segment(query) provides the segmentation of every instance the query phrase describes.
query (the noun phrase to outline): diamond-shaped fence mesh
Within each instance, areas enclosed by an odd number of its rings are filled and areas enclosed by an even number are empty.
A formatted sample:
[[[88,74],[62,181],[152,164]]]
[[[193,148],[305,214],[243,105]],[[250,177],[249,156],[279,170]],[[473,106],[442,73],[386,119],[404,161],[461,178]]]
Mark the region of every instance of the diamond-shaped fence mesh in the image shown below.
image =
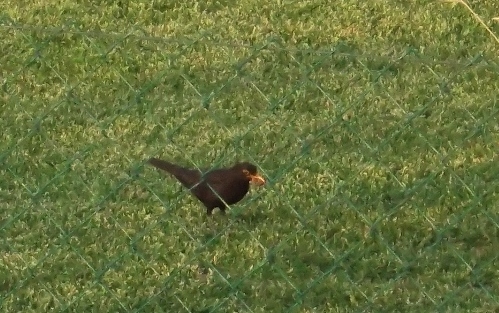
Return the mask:
[[[168,40],[134,28],[122,33],[112,33],[29,27],[2,21],[2,104],[0,250],[0,307],[2,312],[287,312],[467,311],[492,312],[499,310],[498,243],[499,223],[497,174],[499,65],[497,55],[488,51],[430,54],[409,44],[384,51],[368,51],[343,40],[313,48],[289,45],[283,38],[273,35],[251,44],[224,44],[203,33],[188,40]],[[145,163],[153,156],[191,168],[209,169],[229,166],[241,159],[255,164],[268,183],[260,188],[252,188],[244,200],[230,206],[225,216],[216,211],[209,218],[201,204],[171,176],[162,174]]]

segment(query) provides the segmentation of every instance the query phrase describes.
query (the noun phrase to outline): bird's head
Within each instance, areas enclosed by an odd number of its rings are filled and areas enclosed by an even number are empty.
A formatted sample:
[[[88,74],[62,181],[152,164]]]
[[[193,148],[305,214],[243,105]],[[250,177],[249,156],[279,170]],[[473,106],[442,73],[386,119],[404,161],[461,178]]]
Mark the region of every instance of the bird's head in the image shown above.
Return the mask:
[[[246,178],[252,183],[258,186],[263,186],[266,182],[264,178],[258,174],[258,171],[256,166],[248,162],[240,162],[242,163],[237,163],[234,167],[241,171]]]

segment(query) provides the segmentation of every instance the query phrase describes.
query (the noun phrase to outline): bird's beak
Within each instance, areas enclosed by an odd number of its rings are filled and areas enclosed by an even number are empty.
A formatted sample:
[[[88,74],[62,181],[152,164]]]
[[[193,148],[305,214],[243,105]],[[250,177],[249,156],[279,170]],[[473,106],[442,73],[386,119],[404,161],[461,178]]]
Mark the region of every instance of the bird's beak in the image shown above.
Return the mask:
[[[257,174],[256,175],[252,175],[250,174],[249,176],[251,183],[257,185],[257,186],[261,186],[265,184],[266,183],[265,179],[261,176]]]

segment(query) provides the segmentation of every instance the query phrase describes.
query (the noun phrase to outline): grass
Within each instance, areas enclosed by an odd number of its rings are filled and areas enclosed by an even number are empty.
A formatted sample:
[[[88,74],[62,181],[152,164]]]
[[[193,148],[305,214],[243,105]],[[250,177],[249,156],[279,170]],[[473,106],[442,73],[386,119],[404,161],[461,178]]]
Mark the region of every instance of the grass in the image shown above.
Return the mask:
[[[333,6],[326,1],[284,3],[253,0],[236,5],[229,2],[110,2],[101,4],[65,1],[7,1],[0,3],[2,102],[0,153],[0,209],[0,307],[3,312],[69,311],[74,312],[307,312],[396,311],[493,312],[499,310],[498,255],[499,221],[497,175],[498,122],[497,85],[499,79],[498,44],[464,6],[430,1],[341,1]],[[254,189],[244,201],[231,207],[228,217],[205,218],[202,206],[174,181],[143,164],[152,155],[188,166],[226,166],[238,159],[255,162],[270,183],[263,189]],[[491,22],[499,8],[492,0],[470,5],[497,35],[499,26]]]

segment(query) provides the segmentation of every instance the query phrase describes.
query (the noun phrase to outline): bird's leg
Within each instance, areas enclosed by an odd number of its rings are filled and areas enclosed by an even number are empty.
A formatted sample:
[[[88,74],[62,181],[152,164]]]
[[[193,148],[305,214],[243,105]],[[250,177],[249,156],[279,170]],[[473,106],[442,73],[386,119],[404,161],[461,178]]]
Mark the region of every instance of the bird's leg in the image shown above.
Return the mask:
[[[213,214],[214,207],[207,207],[207,216],[206,214],[207,220],[208,228],[211,229],[211,233],[212,231],[215,236],[216,232],[216,229],[214,223]]]
[[[218,208],[220,208],[220,212],[223,217],[227,217],[226,212],[226,207],[227,206],[223,205]]]

